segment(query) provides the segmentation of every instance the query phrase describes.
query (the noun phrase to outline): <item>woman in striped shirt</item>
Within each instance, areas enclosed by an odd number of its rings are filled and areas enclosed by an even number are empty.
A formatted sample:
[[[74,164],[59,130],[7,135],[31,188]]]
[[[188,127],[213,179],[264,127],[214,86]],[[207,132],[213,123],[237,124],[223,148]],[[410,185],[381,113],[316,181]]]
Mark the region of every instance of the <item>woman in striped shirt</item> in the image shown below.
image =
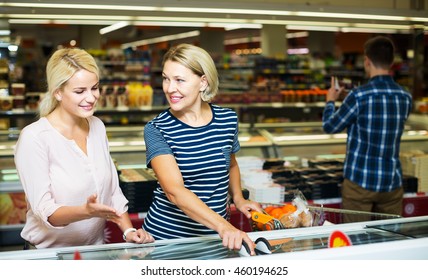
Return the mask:
[[[221,236],[224,246],[230,249],[240,249],[243,242],[247,243],[254,255],[254,244],[245,232],[237,229],[226,220],[228,193],[231,197],[236,207],[250,219],[250,210],[262,211],[259,204],[243,198],[240,182],[240,173],[235,154],[241,148],[238,139],[238,118],[234,111],[211,104],[210,102],[217,93],[219,84],[217,70],[211,57],[204,49],[188,44],[182,44],[170,49],[165,55],[163,61],[163,88],[170,107],[152,120],[145,127],[144,132],[147,151],[147,166],[153,169],[158,179],[158,186],[155,191],[153,201],[142,227],[157,239],[185,238],[217,233]]]

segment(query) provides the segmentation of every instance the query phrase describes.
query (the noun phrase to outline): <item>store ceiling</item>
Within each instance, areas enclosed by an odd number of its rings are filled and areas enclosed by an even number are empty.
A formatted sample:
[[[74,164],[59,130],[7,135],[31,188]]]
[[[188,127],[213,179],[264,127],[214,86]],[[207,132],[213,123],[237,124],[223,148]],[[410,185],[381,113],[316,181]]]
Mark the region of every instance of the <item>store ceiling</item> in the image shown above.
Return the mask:
[[[320,26],[328,22],[332,24],[344,22],[349,26],[359,23],[364,24],[405,24],[409,26],[415,22],[407,21],[384,20],[378,15],[427,18],[427,11],[423,5],[423,1],[398,1],[394,0],[372,1],[363,0],[353,1],[334,0],[328,1],[304,1],[291,1],[271,0],[263,1],[245,0],[223,1],[161,0],[156,1],[134,0],[120,0],[120,7],[117,0],[97,0],[75,1],[64,0],[48,1],[40,0],[27,3],[28,1],[13,0],[0,3],[0,17],[10,21],[9,27],[12,31],[12,36],[20,36],[24,38],[37,38],[54,44],[77,38],[81,29],[82,25],[93,26],[100,29],[116,22],[128,21],[131,25],[103,35],[104,40],[117,40],[123,43],[193,30],[197,27],[186,27],[186,25],[198,23],[206,26],[216,26],[220,24],[241,22],[252,26],[264,24],[278,24],[279,19],[285,25],[291,26],[293,20],[309,27]],[[255,28],[242,31],[230,31],[226,33],[227,38],[234,38],[242,36],[252,36],[258,32]],[[366,14],[363,18],[353,19],[348,16],[336,17],[324,17],[327,13],[353,13]],[[304,12],[322,12],[321,16],[309,16],[295,15],[297,11]],[[48,7],[43,4],[56,4],[58,7]],[[29,20],[27,24],[15,23],[24,20]],[[233,9],[228,11],[218,10],[223,8]],[[159,26],[170,22],[171,26]],[[154,7],[153,10],[142,8]],[[167,11],[166,7],[175,8]],[[203,10],[194,11],[195,7]],[[289,10],[291,14],[282,13]],[[236,9],[246,9],[241,12]],[[421,24],[427,24],[428,20]],[[156,25],[155,21],[161,24]]]

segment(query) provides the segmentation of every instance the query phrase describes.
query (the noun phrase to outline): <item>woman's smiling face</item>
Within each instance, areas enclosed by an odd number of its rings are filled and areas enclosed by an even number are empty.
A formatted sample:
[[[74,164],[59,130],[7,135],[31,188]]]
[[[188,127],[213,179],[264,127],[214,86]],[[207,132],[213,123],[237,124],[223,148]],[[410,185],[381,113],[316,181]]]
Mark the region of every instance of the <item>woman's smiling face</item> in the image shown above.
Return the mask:
[[[176,62],[168,60],[164,64],[162,76],[163,76],[163,90],[170,105],[171,109],[177,111],[191,107],[196,104],[200,104],[201,100],[200,96],[200,92],[204,90],[206,86],[206,82],[204,78],[197,75],[186,67]]]
[[[93,115],[96,105],[96,103],[100,95],[99,88],[99,81],[97,75],[86,70],[83,69],[76,72],[67,82],[62,89],[58,90],[55,96],[61,100],[60,105],[62,109],[72,115],[83,118]]]

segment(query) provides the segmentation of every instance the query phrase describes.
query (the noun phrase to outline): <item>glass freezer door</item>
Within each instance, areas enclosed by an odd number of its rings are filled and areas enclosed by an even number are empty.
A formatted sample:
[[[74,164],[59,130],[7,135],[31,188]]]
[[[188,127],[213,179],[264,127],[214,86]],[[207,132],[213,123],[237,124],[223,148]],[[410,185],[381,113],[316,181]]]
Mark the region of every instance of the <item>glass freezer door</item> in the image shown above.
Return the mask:
[[[118,260],[126,260],[130,259],[141,260],[212,260],[241,257],[238,251],[230,250],[223,247],[220,239],[203,239],[199,241],[182,243],[178,240],[168,240],[172,242],[168,244],[152,245],[154,244],[136,245],[133,247],[114,249],[103,248],[85,251],[80,251],[81,259]],[[295,237],[274,238],[272,239],[267,238],[272,248],[272,254],[277,254],[320,249],[328,247],[328,242],[329,234],[325,233],[323,234],[310,235]],[[408,239],[409,237],[394,233],[373,228],[373,229],[358,230],[347,232],[353,244],[353,245],[368,244]],[[67,252],[58,252],[58,258],[62,260],[70,260],[74,258],[74,250]],[[287,234],[287,230],[283,230],[285,237]]]

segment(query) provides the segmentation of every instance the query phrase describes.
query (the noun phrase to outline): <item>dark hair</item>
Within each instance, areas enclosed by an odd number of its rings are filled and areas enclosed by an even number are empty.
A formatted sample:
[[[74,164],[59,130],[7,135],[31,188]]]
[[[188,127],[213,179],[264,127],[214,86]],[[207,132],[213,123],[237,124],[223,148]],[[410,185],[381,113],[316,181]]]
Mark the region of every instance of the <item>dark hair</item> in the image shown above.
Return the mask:
[[[365,43],[364,48],[364,54],[368,57],[375,67],[379,68],[388,69],[390,68],[394,61],[394,56],[395,50],[394,45],[391,39],[385,36],[377,36],[370,39]]]

